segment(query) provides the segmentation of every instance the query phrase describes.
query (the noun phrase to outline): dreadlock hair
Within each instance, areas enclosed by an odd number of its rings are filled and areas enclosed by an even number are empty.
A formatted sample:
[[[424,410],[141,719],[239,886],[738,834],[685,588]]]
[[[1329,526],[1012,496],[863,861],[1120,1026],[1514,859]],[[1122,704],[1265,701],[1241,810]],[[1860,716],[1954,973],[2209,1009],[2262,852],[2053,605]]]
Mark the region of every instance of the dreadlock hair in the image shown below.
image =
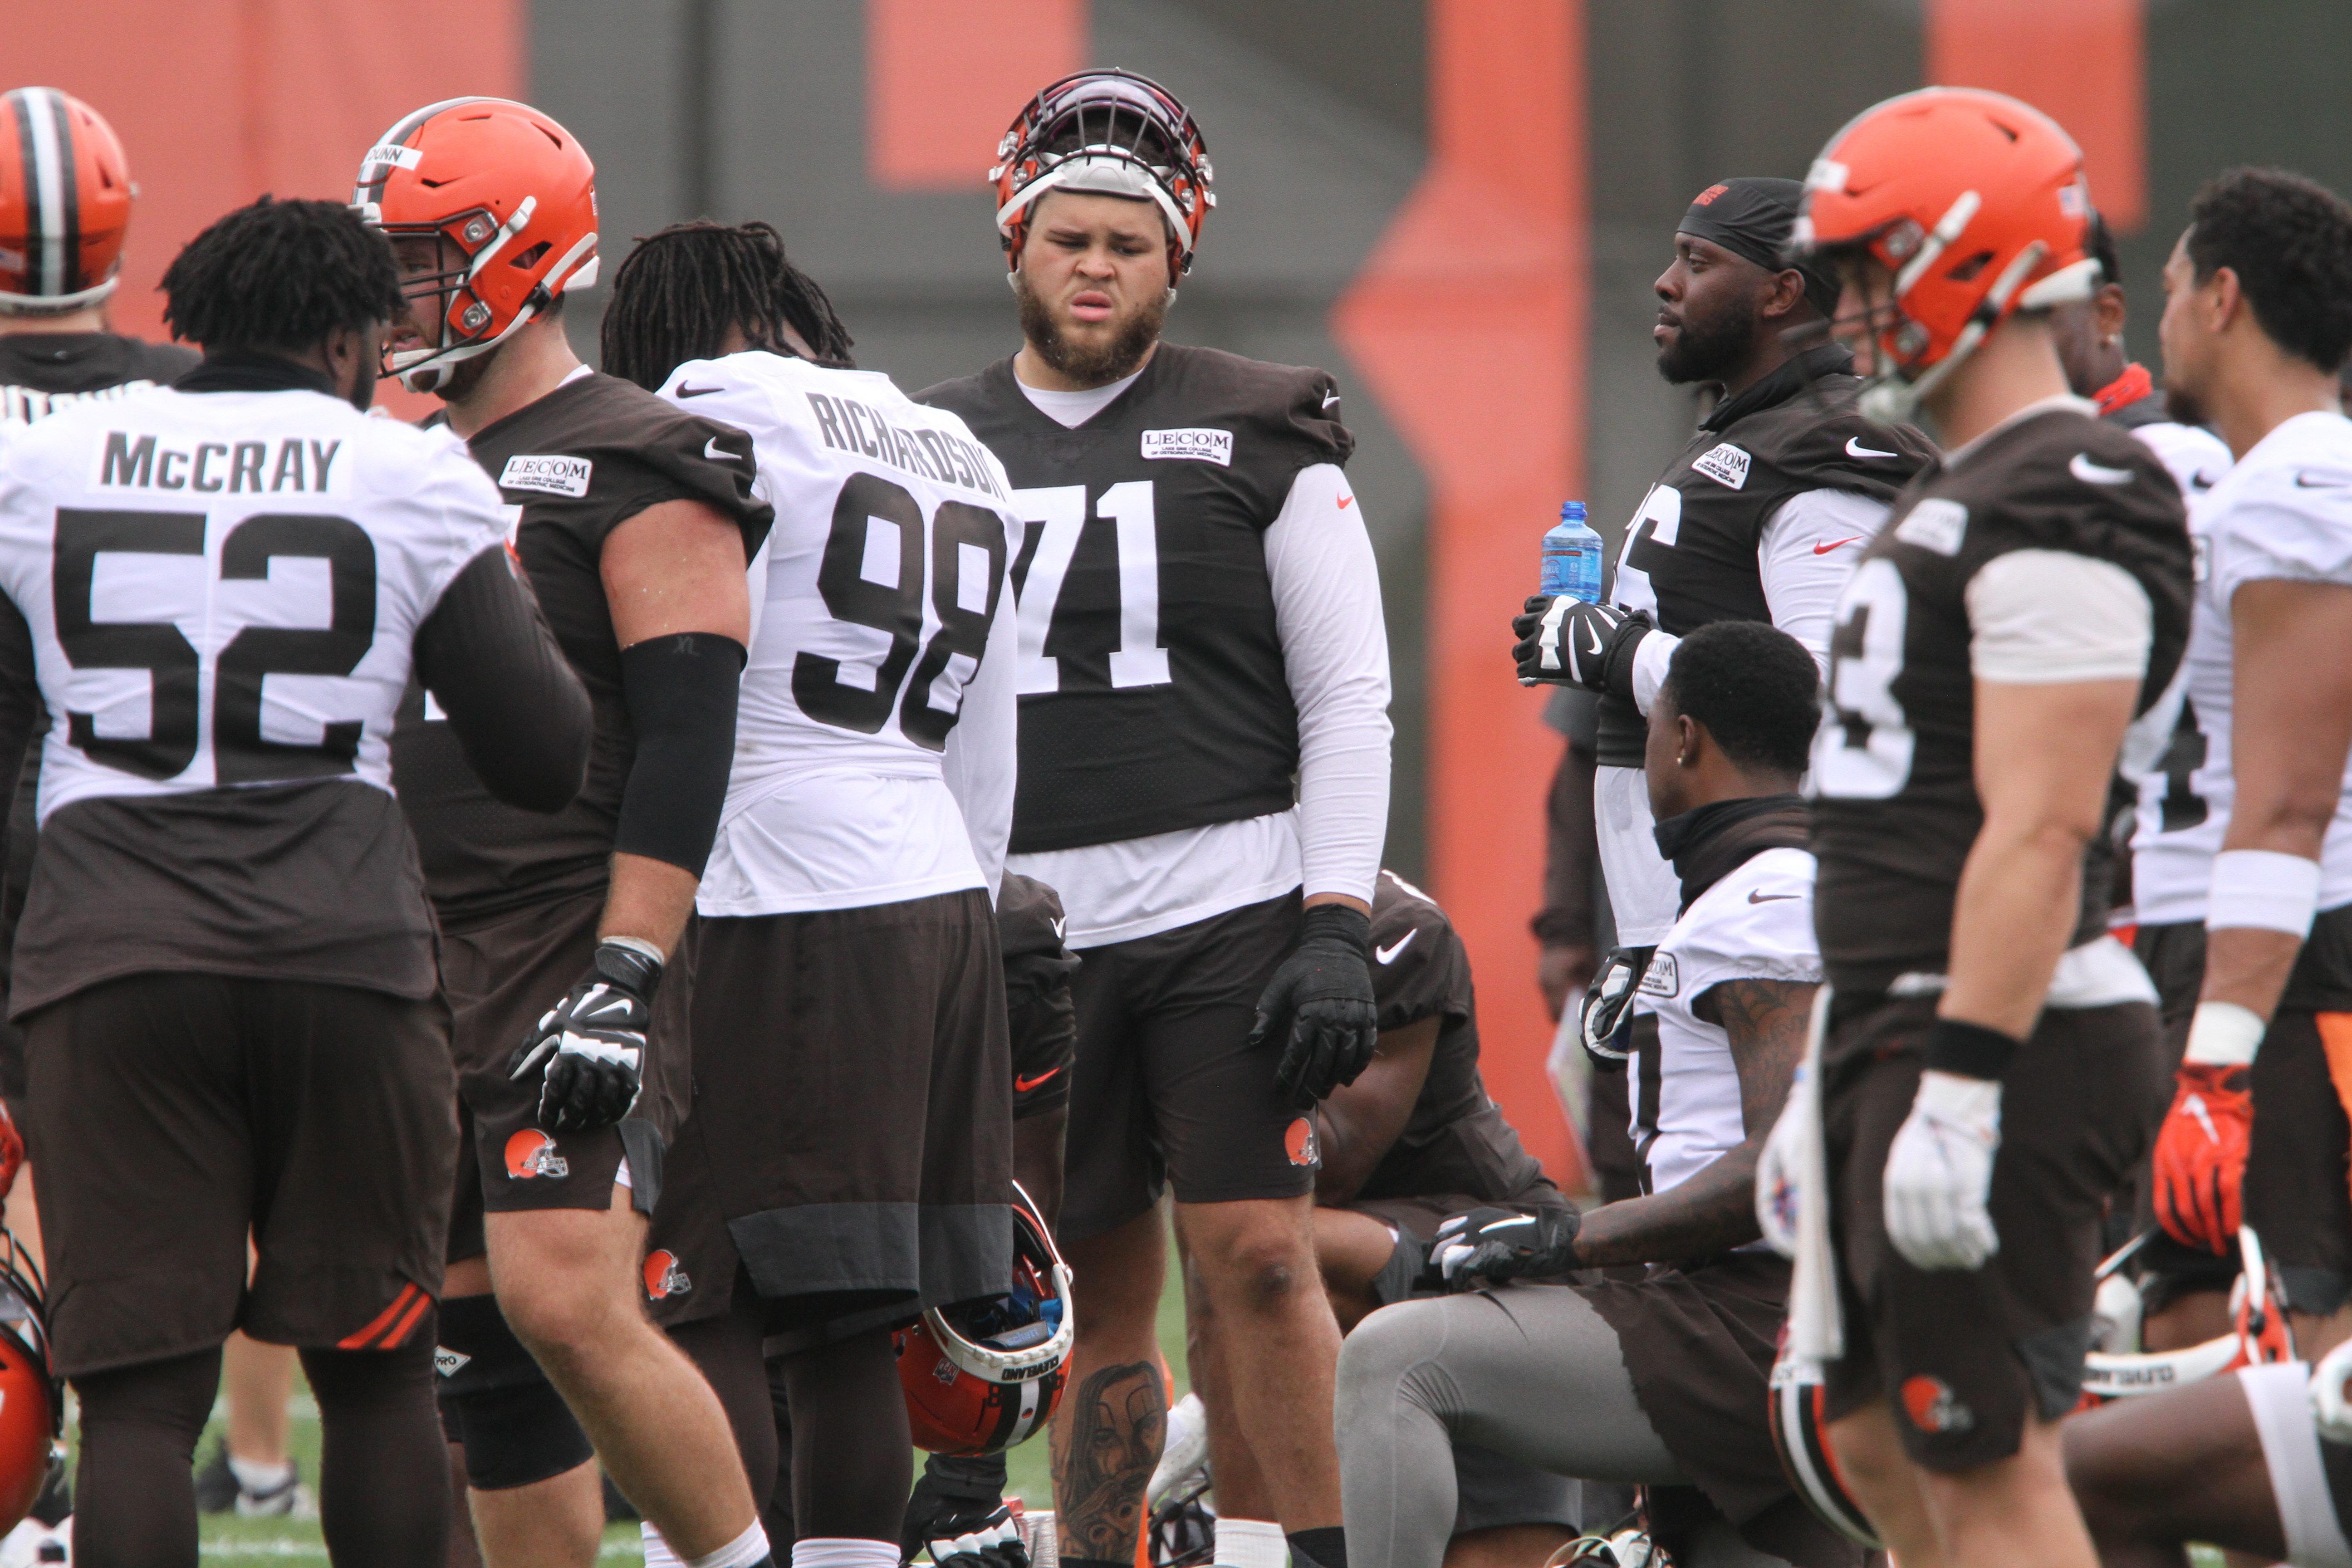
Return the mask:
[[[398,272],[389,242],[344,204],[320,200],[275,201],[267,194],[251,205],[233,210],[186,244],[165,272],[161,286],[167,298],[164,314],[175,338],[196,342],[210,352],[236,349],[299,353],[315,346],[339,329],[361,329],[399,319],[404,309]]]
[[[789,260],[778,230],[760,220],[732,226],[699,220],[669,226],[640,241],[617,270],[600,333],[603,370],[650,390],[657,390],[680,363],[721,355],[730,328],[740,330],[749,347],[790,354],[783,332],[788,325],[814,353],[813,363],[831,368],[854,368],[853,340],[821,287]]]

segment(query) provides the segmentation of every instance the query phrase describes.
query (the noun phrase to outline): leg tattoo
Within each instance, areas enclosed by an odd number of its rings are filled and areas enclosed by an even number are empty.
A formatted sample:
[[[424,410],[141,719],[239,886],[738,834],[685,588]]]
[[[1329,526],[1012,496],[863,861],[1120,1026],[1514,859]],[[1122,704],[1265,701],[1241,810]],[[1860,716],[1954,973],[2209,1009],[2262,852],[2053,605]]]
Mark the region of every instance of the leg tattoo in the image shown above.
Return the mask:
[[[1132,1561],[1142,1518],[1143,1496],[1161,1448],[1167,1407],[1166,1391],[1156,1364],[1137,1362],[1107,1367],[1090,1375],[1076,1392],[1066,1447],[1055,1458],[1055,1492],[1062,1510],[1058,1521],[1062,1555],[1125,1563]]]

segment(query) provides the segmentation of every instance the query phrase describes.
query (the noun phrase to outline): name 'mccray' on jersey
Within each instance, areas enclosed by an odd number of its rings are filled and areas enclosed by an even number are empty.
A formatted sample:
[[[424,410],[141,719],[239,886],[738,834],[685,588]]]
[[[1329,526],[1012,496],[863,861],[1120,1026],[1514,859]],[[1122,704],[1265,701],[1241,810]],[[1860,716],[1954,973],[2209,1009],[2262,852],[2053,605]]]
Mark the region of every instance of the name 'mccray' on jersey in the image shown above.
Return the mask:
[[[1816,738],[1810,777],[1820,871],[1815,914],[1828,980],[1843,992],[1884,992],[1904,976],[1944,974],[1958,880],[1985,817],[1975,786],[1975,680],[2114,679],[2126,667],[2141,682],[2124,763],[2152,761],[2172,722],[2170,696],[2188,633],[2191,552],[2179,489],[2157,456],[2125,431],[2089,416],[2082,399],[2053,399],[2007,421],[1912,485],[1859,563],[1839,606],[1823,721]],[[2113,849],[2102,835],[2087,848],[2073,949],[2105,932]]]
[[[2133,844],[2134,893],[2139,921],[2149,924],[2204,921],[2213,863],[2227,830],[2234,792],[2231,743],[2234,640],[2231,601],[2250,582],[2276,579],[2352,585],[2352,421],[2336,413],[2309,412],[2282,422],[2189,504],[2189,528],[2196,552],[2196,584],[2179,718],[2159,764],[2141,779],[2138,823]],[[2352,767],[2321,847],[2320,910],[2352,904]]]
[[[1769,527],[1789,503],[1820,491],[1841,492],[1849,500],[1828,519],[1827,537],[1791,540],[1812,575],[1846,570],[1884,518],[1884,509],[1936,453],[1931,442],[1912,427],[1880,426],[1862,416],[1855,405],[1860,381],[1843,370],[1851,360],[1843,349],[1824,346],[1790,362],[1716,407],[1649,489],[1627,528],[1610,597],[1626,609],[1650,612],[1660,630],[1679,637],[1717,620],[1751,620],[1775,624],[1819,647],[1772,598],[1761,560]],[[1605,765],[1640,768],[1647,725],[1636,704],[1614,693],[1600,699],[1599,761]],[[1820,595],[1824,608],[1835,591],[1832,583]]]
[[[28,629],[38,693],[53,717],[44,745],[37,805],[43,830],[18,948],[11,1009],[18,1015],[97,981],[143,969],[180,969],[332,982],[422,996],[435,989],[431,931],[412,844],[392,794],[390,741],[395,707],[410,679],[412,638],[463,568],[502,543],[497,493],[448,437],[367,416],[321,390],[185,393],[159,388],[57,414],[17,437],[0,468],[0,586]]]
[[[1288,812],[1300,760],[1300,716],[1288,681],[1264,542],[1303,468],[1347,462],[1354,439],[1338,417],[1339,392],[1328,374],[1162,342],[1123,393],[1075,429],[1065,426],[1025,397],[1009,359],[923,392],[921,400],[954,411],[1004,464],[1024,534],[1013,572],[1020,605],[1021,774],[1012,847],[1021,853],[1072,849]]]
[[[1015,541],[1011,489],[999,464],[954,414],[912,402],[883,374],[827,368],[777,353],[751,351],[678,366],[661,392],[664,398],[747,431],[757,455],[756,495],[774,508],[775,525],[751,574],[754,637],[741,686],[736,752],[726,806],[698,902],[704,915],[741,916],[856,908],[999,885],[1015,783],[1014,614],[1007,584]]]
[[[578,796],[553,816],[527,812],[497,800],[468,764],[457,738],[421,687],[413,687],[401,709],[392,753],[399,793],[415,833],[432,899],[444,922],[467,926],[542,900],[604,888],[635,744],[600,558],[614,530],[651,506],[676,500],[698,501],[738,526],[748,562],[763,542],[772,514],[753,494],[750,439],[738,429],[669,404],[629,382],[583,369],[543,396],[478,431],[463,447],[499,489],[509,538],[558,644],[591,696],[595,725],[588,774]]]

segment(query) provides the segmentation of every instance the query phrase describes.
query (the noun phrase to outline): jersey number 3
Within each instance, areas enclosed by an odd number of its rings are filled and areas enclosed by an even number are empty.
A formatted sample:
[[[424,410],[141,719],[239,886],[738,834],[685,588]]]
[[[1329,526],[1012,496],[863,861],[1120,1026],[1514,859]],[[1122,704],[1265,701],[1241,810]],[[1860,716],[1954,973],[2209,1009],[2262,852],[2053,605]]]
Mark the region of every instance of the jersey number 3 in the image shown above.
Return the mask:
[[[317,743],[279,742],[262,736],[263,683],[268,674],[349,677],[372,647],[376,630],[377,574],[374,544],[363,529],[346,519],[311,514],[262,514],[239,521],[221,543],[222,581],[268,580],[272,557],[323,558],[330,565],[331,625],[318,629],[247,626],[228,640],[215,658],[213,737],[216,782],[226,785],[346,774],[353,771],[364,721],[325,721]],[[145,669],[152,679],[151,723],[146,739],[100,736],[91,713],[66,713],[69,743],[97,763],[155,781],[174,778],[190,767],[200,748],[200,655],[175,622],[97,621],[92,595],[100,554],[203,556],[206,515],[60,509],[57,517],[52,573],[56,637],[74,668]]]

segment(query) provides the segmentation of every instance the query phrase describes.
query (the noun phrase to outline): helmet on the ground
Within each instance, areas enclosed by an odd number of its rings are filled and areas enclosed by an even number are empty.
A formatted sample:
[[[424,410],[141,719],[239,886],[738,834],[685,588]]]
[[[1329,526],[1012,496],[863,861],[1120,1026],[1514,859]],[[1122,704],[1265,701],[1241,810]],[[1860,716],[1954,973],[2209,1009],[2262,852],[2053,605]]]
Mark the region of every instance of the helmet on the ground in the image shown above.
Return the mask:
[[[109,123],[89,105],[54,88],[25,87],[0,96],[0,315],[55,315],[98,304],[115,290],[134,192],[120,142]]]
[[[2100,283],[2099,267],[2087,253],[2091,208],[2079,148],[2063,129],[2039,110],[1999,93],[1979,89],[1931,87],[1889,99],[1863,112],[1832,136],[1811,165],[1790,248],[1828,260],[1841,253],[1867,253],[1893,274],[1892,295],[1869,323],[1875,362],[1863,407],[1875,418],[1905,418],[1917,400],[1959,366],[2000,320],[2018,309],[2037,310],[2087,297]]]
[[[894,1336],[898,1364],[915,1444],[932,1452],[959,1455],[991,1454],[1024,1442],[1049,1423],[1063,1390],[1076,1328],[1070,1296],[1071,1274],[1026,1194],[1014,1184],[1013,1290],[1005,1295],[926,1310],[919,1321]]]
[[[454,249],[458,264],[403,282],[406,295],[436,300],[440,342],[387,353],[384,372],[415,391],[431,391],[444,368],[492,350],[568,290],[593,285],[598,266],[594,167],[576,140],[553,119],[527,105],[495,98],[462,98],[429,105],[399,121],[366,153],[359,170],[352,203],[391,239],[439,239]]]
[[[1820,1363],[1789,1354],[1785,1347],[1769,1377],[1770,1432],[1782,1469],[1792,1489],[1821,1521],[1845,1538],[1871,1551],[1885,1550],[1871,1523],[1848,1489],[1824,1429],[1825,1390]]]
[[[0,1533],[5,1533],[29,1514],[52,1471],[65,1460],[60,1438],[64,1406],[63,1384],[51,1369],[43,1279],[39,1269],[11,1233],[0,1232],[5,1242],[5,1262],[0,1262]]]
[[[1020,112],[999,144],[997,164],[989,172],[997,200],[996,220],[1010,269],[1017,270],[1034,203],[1051,189],[1080,191],[1153,201],[1167,222],[1171,284],[1188,270],[1207,209],[1215,205],[1212,170],[1202,134],[1183,104],[1155,81],[1120,69],[1096,69],[1066,77],[1043,89]]]

